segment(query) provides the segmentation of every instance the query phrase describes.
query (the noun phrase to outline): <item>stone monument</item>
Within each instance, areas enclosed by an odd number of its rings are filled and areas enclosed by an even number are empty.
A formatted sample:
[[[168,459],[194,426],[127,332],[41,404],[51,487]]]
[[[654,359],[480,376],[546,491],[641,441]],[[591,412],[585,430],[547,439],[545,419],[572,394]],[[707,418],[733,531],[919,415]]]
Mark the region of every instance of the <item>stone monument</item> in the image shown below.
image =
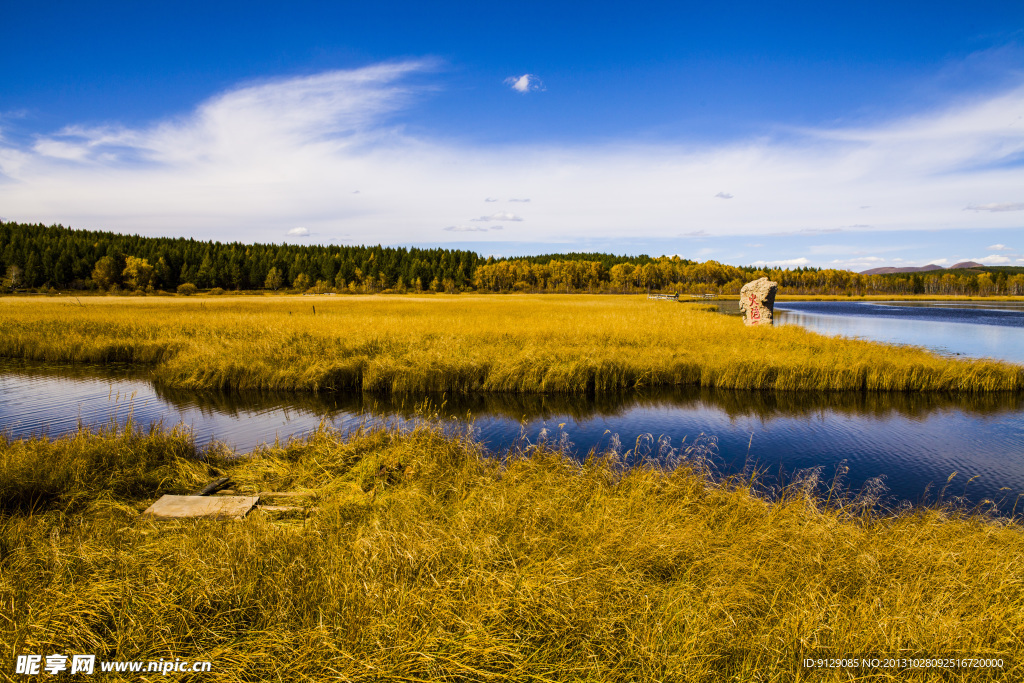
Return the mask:
[[[773,325],[773,313],[775,296],[778,288],[777,283],[771,281],[765,276],[744,285],[740,292],[739,306],[743,313],[743,320],[746,325]]]

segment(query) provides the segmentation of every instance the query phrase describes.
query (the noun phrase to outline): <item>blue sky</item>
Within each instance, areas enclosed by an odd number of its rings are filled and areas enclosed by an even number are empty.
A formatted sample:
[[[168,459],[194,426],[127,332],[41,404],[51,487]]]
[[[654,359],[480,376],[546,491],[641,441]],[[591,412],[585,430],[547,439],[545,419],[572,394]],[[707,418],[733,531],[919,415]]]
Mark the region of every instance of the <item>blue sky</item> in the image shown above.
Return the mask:
[[[675,4],[638,7],[621,3],[191,3],[4,3],[0,9],[6,44],[0,56],[0,217],[144,234],[246,241],[454,246],[499,255],[589,250],[666,254],[738,264],[772,263],[853,268],[979,260],[986,263],[1024,265],[1024,2]]]

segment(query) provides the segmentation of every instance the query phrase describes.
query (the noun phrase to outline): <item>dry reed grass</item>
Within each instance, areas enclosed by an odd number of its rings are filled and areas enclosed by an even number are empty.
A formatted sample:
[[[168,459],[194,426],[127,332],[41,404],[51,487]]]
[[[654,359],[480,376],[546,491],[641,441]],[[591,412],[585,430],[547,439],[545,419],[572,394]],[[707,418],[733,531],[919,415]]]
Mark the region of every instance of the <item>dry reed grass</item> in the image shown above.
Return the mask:
[[[1024,672],[1024,534],[1018,524],[936,508],[872,513],[870,499],[839,498],[826,505],[798,481],[770,501],[756,495],[750,480],[713,481],[698,449],[669,455],[674,468],[621,466],[629,454],[608,452],[580,464],[549,446],[524,448],[501,461],[485,456],[471,439],[424,424],[410,431],[365,430],[343,438],[324,429],[300,441],[261,448],[249,456],[231,460],[218,450],[197,451],[184,431],[84,433],[56,440],[0,441],[0,636],[6,659],[25,652],[92,652],[101,660],[212,659],[214,670],[201,681],[676,681],[1019,680]],[[312,493],[315,505],[304,519],[285,521],[254,512],[245,522],[148,522],[137,513],[162,492],[182,492],[219,473],[231,474],[239,491],[300,490]],[[855,656],[1001,657],[1002,670],[934,671],[803,670],[802,658]]]
[[[203,300],[167,298],[92,298],[71,305],[66,299],[0,299],[0,356],[70,363],[123,362],[151,367],[155,381],[170,387],[316,391],[350,389],[378,392],[445,392],[602,393],[655,386],[692,385],[733,389],[980,392],[1024,390],[1024,367],[997,362],[946,360],[923,350],[821,336],[794,326],[745,328],[738,318],[712,314],[698,307],[623,296],[509,296],[287,298],[283,297],[217,297]]]

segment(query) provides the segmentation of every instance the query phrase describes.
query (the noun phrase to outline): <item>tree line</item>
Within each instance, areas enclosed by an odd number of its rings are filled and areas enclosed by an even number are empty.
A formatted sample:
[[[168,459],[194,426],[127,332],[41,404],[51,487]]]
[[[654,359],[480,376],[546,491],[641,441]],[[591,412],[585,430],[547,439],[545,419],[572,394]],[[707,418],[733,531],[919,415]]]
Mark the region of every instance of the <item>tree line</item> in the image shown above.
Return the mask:
[[[472,251],[372,246],[322,246],[227,243],[179,238],[150,237],[9,222],[0,224],[0,270],[9,286],[20,288],[174,290],[187,283],[199,289],[220,288],[230,290],[336,288],[354,285],[357,290],[368,292],[409,288],[459,291],[468,287],[481,257]]]
[[[474,280],[477,289],[498,292],[520,291],[531,292],[600,292],[623,293],[650,291],[663,292],[737,294],[746,282],[763,276],[777,282],[781,294],[888,295],[932,294],[937,295],[1024,295],[1024,268],[1004,267],[905,274],[865,275],[845,270],[809,268],[784,269],[729,266],[713,261],[697,262],[675,257],[646,258],[634,260],[622,260],[609,268],[599,261],[570,261],[519,259],[483,263],[477,268]]]
[[[712,261],[699,262],[678,257],[620,256],[598,253],[553,254],[509,259],[484,258],[472,251],[372,246],[323,246],[227,243],[179,238],[146,237],[34,224],[0,222],[0,288],[7,290],[84,290],[179,291],[186,293],[203,289],[370,293],[374,292],[445,291],[604,293],[668,292],[737,294],[744,283],[765,275],[779,284],[781,294],[870,295],[874,294],[991,295],[1024,295],[1024,268],[1003,267],[904,274],[864,275],[845,270],[808,268],[785,269],[732,266]]]

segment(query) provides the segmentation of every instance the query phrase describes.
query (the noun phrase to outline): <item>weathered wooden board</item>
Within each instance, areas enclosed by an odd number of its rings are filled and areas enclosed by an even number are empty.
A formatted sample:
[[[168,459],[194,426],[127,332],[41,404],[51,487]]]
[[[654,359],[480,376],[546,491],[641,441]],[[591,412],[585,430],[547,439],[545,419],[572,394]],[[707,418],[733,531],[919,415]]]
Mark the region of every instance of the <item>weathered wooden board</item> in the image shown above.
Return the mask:
[[[239,520],[245,517],[259,501],[258,496],[198,496],[164,495],[142,514],[154,519],[207,518]]]

